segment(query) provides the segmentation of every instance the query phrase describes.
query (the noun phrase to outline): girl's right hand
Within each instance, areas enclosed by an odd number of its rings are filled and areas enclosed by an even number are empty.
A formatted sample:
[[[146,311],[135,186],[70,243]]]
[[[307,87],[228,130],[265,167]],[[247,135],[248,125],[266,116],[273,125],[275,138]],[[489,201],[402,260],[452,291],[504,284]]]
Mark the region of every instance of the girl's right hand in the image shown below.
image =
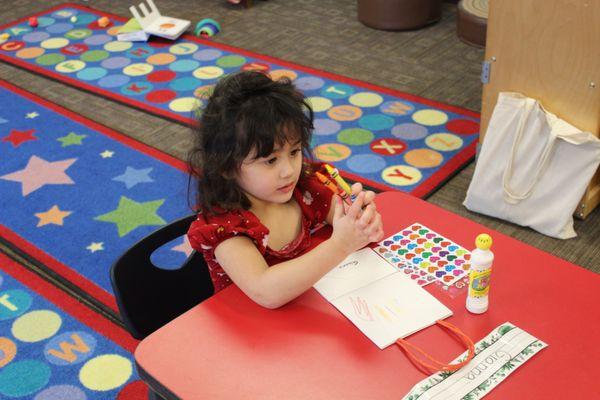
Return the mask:
[[[365,195],[362,191],[356,198],[352,205],[348,207],[344,214],[344,206],[340,197],[334,194],[334,213],[332,222],[333,232],[330,239],[335,243],[337,247],[342,249],[346,255],[364,247],[371,242],[373,238],[374,224],[381,224],[381,219],[375,209],[374,205],[369,205],[362,209],[365,202]],[[373,221],[371,222],[365,226],[365,221]]]

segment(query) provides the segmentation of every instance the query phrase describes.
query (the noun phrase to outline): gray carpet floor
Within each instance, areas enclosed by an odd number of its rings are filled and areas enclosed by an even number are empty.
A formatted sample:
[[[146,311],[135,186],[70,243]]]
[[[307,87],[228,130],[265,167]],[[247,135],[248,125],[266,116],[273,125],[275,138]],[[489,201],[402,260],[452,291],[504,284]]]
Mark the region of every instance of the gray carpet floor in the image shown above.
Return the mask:
[[[356,0],[283,0],[255,1],[254,7],[247,9],[229,6],[224,0],[156,0],[163,14],[197,21],[209,17],[221,22],[222,32],[212,40],[319,69],[324,70],[442,102],[479,111],[482,87],[479,78],[483,50],[462,43],[456,36],[456,5],[452,2],[444,3],[442,21],[422,29],[405,32],[384,32],[364,27],[357,19]],[[0,77],[56,103],[182,159],[190,140],[189,128],[68,86],[0,62]],[[593,271],[600,273],[600,210],[596,210],[584,220],[576,220],[575,227],[579,237],[565,241],[550,238],[529,229],[467,211],[461,204],[475,168],[473,162],[426,200],[432,203]],[[5,23],[63,2],[55,0],[0,0],[0,22]],[[77,1],[97,9],[127,16],[129,5],[136,3],[106,0]]]

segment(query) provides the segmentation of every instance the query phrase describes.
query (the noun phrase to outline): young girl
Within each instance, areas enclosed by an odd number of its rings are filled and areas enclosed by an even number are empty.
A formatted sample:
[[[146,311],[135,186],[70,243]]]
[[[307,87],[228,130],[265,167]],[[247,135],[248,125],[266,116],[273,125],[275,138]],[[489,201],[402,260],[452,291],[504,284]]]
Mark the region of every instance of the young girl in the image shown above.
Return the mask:
[[[341,199],[316,179],[314,173],[322,166],[312,163],[309,146],[313,127],[313,112],[301,93],[286,79],[275,81],[259,72],[238,72],[219,81],[201,115],[195,138],[195,146],[188,156],[192,174],[197,180],[198,219],[191,224],[188,235],[192,247],[203,254],[207,262],[216,292],[233,282],[256,303],[268,308],[277,308],[295,298],[311,287],[325,274],[353,252],[383,237],[381,217],[375,208],[373,192],[363,191],[360,184],[353,185],[352,190],[357,196],[351,206],[344,205]],[[311,229],[324,222],[330,223],[334,229],[331,237],[309,251]]]

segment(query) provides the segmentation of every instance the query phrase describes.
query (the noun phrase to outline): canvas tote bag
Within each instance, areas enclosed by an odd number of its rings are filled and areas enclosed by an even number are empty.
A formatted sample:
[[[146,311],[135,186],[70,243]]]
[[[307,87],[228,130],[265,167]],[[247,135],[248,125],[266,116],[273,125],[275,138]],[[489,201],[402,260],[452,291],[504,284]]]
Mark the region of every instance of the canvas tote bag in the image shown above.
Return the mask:
[[[546,235],[564,239],[576,236],[573,226],[573,214],[600,162],[600,140],[591,134],[580,130],[545,110],[539,102],[518,93],[503,92],[499,94],[498,102],[493,111],[476,166],[473,178],[468,189],[464,205],[470,210],[503,219],[524,226],[528,226]]]

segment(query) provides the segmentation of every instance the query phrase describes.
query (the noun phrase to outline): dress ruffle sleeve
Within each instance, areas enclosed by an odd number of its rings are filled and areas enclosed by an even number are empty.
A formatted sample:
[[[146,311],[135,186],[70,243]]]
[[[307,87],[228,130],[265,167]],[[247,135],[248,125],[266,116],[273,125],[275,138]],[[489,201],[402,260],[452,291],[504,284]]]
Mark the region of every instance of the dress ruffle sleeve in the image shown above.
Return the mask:
[[[261,254],[265,254],[269,231],[252,213],[244,210],[235,210],[221,214],[207,216],[200,213],[197,219],[192,223],[188,231],[188,238],[191,245],[194,249],[212,257],[214,253],[214,249],[223,241],[232,237],[240,235],[246,236],[253,240]]]

